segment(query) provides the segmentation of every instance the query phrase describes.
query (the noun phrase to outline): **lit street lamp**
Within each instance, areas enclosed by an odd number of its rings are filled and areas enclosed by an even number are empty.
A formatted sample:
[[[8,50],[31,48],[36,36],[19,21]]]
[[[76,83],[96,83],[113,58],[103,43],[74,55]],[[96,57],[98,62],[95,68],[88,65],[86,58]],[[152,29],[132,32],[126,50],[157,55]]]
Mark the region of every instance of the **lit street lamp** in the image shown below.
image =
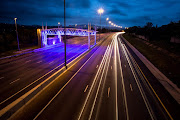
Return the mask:
[[[58,29],[60,25],[60,22],[58,22]]]
[[[100,14],[100,27],[101,25],[101,14],[105,11],[101,8],[99,9],[98,10],[98,14]],[[100,31],[99,33],[99,42],[100,40]],[[102,28],[101,26],[101,30],[102,32]]]
[[[65,0],[64,1],[64,45],[65,59],[65,67],[67,70],[66,57],[66,18],[65,20],[66,16],[66,12],[65,5]]]
[[[106,18],[106,28],[107,26],[107,25],[109,18]]]
[[[19,43],[18,33],[17,28],[17,21],[16,23],[17,18],[14,18],[15,22],[16,32],[18,45],[18,50],[20,50]]]

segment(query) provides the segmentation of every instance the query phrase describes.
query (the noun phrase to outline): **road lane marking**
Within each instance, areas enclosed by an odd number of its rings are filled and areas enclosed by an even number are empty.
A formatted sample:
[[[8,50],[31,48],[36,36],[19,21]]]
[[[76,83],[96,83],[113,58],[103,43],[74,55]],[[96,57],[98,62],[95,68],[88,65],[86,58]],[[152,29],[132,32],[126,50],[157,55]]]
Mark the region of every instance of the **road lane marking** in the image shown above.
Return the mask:
[[[112,67],[111,65],[111,69],[112,71]]]
[[[60,65],[56,67],[52,70],[42,76],[31,83],[17,92],[4,100],[4,101],[1,102],[0,105],[9,100],[10,99],[24,90],[35,83],[40,80],[44,77],[52,72],[64,64],[63,62],[61,65],[60,63]],[[66,61],[69,61],[73,58],[77,56],[79,56],[79,54],[75,55]],[[52,76],[58,72],[57,70],[57,72],[52,75]],[[86,52],[86,51],[85,50],[85,52]],[[75,59],[74,58],[74,60],[75,60]],[[62,68],[61,67],[61,69],[62,69]]]
[[[131,91],[133,91],[132,86],[130,83],[130,87]]]
[[[108,98],[110,94],[110,86],[108,89]]]
[[[173,119],[171,115],[161,100],[155,91],[146,77],[137,63],[133,57],[131,55],[131,57],[137,66],[144,77],[150,87],[157,98],[164,109],[170,118],[172,120],[173,120]],[[126,49],[126,45],[125,48],[128,52],[130,54],[127,48]]]
[[[12,83],[19,81],[21,79],[19,78],[15,80],[10,83],[10,84],[14,84]]]
[[[99,74],[102,69],[105,59],[105,58],[104,56],[99,66],[98,71],[97,71],[92,84],[89,91],[84,103],[84,104],[79,115],[78,120],[80,120],[80,119],[82,115],[88,100],[92,91],[93,87],[95,84],[97,80],[97,78]],[[109,48],[109,44],[108,46],[104,54],[105,54],[105,57]]]
[[[122,78],[122,87],[123,87],[123,92],[125,93],[123,95],[124,95],[125,108],[126,108],[126,119],[129,120],[129,112],[128,113],[127,98],[126,98],[126,91],[125,91],[124,76],[123,76],[123,71],[122,71],[122,63],[120,58],[121,55],[120,55],[120,52],[119,52],[119,46],[118,46],[118,43],[117,44],[116,46],[117,46],[117,49],[118,50],[117,53],[118,53],[118,59],[120,64],[120,72],[121,72],[121,76],[122,76],[121,78]],[[120,40],[119,41],[121,43]],[[118,41],[117,41],[118,42]]]
[[[163,103],[153,88],[144,74],[137,63],[136,63],[139,69],[146,80],[148,84],[157,98],[164,109],[170,118],[172,120],[173,120],[173,119],[166,107],[165,107]]]
[[[36,63],[41,63],[43,61],[39,61]]]
[[[112,55],[113,46],[112,45],[108,48],[111,48],[107,50],[109,50],[106,55],[107,56],[104,55],[103,59],[105,59],[104,66],[102,66],[103,69],[100,77],[100,81],[98,85],[98,87],[96,91],[96,93],[93,104],[91,110],[88,120],[92,120],[91,119],[94,109],[96,103],[100,88],[101,84],[103,80],[103,76],[105,76],[106,78],[108,70],[110,61],[110,57],[108,57]]]
[[[98,68],[98,65],[95,67]]]
[[[84,91],[85,93],[88,88],[88,85],[87,85]]]
[[[110,48],[109,44],[108,47],[107,47],[105,52],[104,55],[105,57],[104,56],[99,66],[98,71],[97,71],[92,84],[89,91],[84,103],[78,118],[78,120],[80,120],[86,105],[91,93],[93,90],[92,91],[94,84],[95,86],[95,84],[97,80],[98,75],[99,75],[101,70],[103,69],[104,71],[103,66],[104,63],[105,65],[105,58],[106,56],[109,48]],[[90,115],[89,119],[91,117]],[[92,112],[92,109],[91,110]]]
[[[3,79],[5,77],[0,77],[0,79]]]
[[[27,63],[31,61],[32,60],[29,60],[24,63]]]
[[[124,53],[129,65],[132,72],[134,78],[139,90],[145,104],[150,116],[152,120],[156,119],[154,115],[154,113],[150,105],[145,93],[144,92],[144,91],[140,83],[136,74],[135,75],[135,71],[133,67],[129,57],[126,51],[125,50],[125,49],[122,44],[122,48]]]
[[[61,92],[69,83],[79,72],[87,63],[94,55],[93,53],[88,59],[78,70],[66,83],[56,94],[46,105],[35,117],[33,120],[36,120],[39,116],[51,103]],[[78,62],[81,60],[81,59],[77,61],[74,63],[74,64],[63,72],[59,77],[63,75],[63,73],[64,73],[71,68],[73,68],[71,67],[73,66]],[[54,80],[55,81],[58,77]],[[97,51],[96,49],[95,53]],[[46,88],[48,87],[47,85]]]
[[[51,64],[55,61],[52,61],[48,64]]]

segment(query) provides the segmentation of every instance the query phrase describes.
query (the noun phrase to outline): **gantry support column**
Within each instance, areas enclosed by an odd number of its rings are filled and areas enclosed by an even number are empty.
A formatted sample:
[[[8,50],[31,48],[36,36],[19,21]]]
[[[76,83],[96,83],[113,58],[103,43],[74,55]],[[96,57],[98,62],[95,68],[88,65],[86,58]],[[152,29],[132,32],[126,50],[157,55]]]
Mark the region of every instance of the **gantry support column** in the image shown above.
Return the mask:
[[[88,49],[90,49],[90,27],[88,22]]]
[[[61,36],[59,30],[58,32],[58,37],[60,43],[61,41]]]
[[[94,45],[96,45],[96,25],[95,28],[95,38]]]

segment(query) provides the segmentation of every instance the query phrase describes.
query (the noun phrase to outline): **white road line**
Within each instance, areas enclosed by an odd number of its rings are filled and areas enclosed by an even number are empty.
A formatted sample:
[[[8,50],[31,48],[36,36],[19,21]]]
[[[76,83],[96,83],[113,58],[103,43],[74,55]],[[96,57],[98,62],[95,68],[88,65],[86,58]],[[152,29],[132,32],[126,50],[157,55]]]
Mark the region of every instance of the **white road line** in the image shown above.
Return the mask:
[[[108,65],[106,66],[108,67],[104,66],[102,72],[102,73],[100,77],[100,80],[97,90],[94,100],[91,110],[88,120],[92,120],[91,119],[95,105],[99,91],[103,78],[104,75],[106,77],[108,70],[110,61],[110,57],[108,57],[112,55],[112,51],[113,47],[112,44],[106,56],[103,57],[104,58],[105,57],[105,60],[104,65]]]
[[[0,77],[0,79],[3,79],[5,77]]]
[[[36,63],[41,63],[43,61],[39,61]]]
[[[21,79],[19,78],[15,80],[10,83],[10,84],[14,84],[12,83],[19,81]]]
[[[108,89],[108,98],[110,94],[110,86]]]
[[[24,63],[27,63],[31,61],[32,60],[29,60]]]
[[[98,68],[98,65],[95,67]]]
[[[98,71],[97,71],[94,79],[89,91],[85,101],[82,108],[78,118],[78,120],[80,120],[86,105],[92,91],[93,87],[95,84],[97,80],[97,78],[99,74],[102,69],[103,63],[104,65],[105,58],[104,56],[99,66]],[[106,57],[107,52],[109,48],[109,44],[108,47],[107,47],[105,52],[104,54]]]
[[[51,64],[55,61],[52,61],[48,64]]]
[[[21,92],[27,88],[35,83],[41,79],[55,70],[64,64],[63,62],[61,65],[60,63],[60,65],[56,67],[52,70],[42,76],[31,83],[20,90],[6,99],[0,103],[0,106],[2,104],[13,97]],[[68,61],[75,57],[75,56],[79,56],[80,55],[76,55],[67,60]],[[55,72],[52,76],[56,74]],[[57,70],[57,72],[58,72],[58,71]]]
[[[51,103],[61,92],[69,83],[79,72],[87,63],[94,55],[93,53],[88,59],[78,70],[68,81],[69,82],[65,82],[67,83],[57,92],[59,93],[55,93],[57,94],[47,103],[49,104],[45,104],[47,105],[37,114],[33,120],[36,120],[39,116]],[[62,73],[59,77],[64,74]],[[73,66],[74,65],[72,65],[69,69]],[[75,64],[78,62],[73,63]],[[96,49],[96,51],[97,51],[97,50]],[[65,72],[65,71],[64,70],[64,72]],[[55,80],[56,80],[56,79],[55,78]]]
[[[111,69],[112,71],[112,67],[111,65]]]
[[[134,70],[132,66],[132,63],[130,62],[130,58],[128,57],[127,52],[126,52],[124,47],[122,46],[124,53],[129,65],[135,79],[137,85],[139,89],[141,95],[143,99],[147,109],[149,113],[152,120],[156,119],[155,118],[154,114],[148,100],[146,96],[140,83],[137,76],[136,75]]]
[[[118,120],[118,97],[117,93],[118,95],[117,90],[117,85],[118,87],[117,82],[117,49],[116,44],[117,46],[117,41],[113,40],[115,41],[114,46],[114,56],[115,54],[114,61],[114,67],[115,65],[114,69],[115,73],[114,72],[115,76],[115,91],[116,97],[115,95],[116,109],[116,120]]]
[[[128,113],[127,98],[126,98],[126,90],[125,90],[124,77],[123,77],[123,72],[122,72],[122,63],[120,57],[121,56],[119,52],[119,46],[118,46],[118,43],[117,43],[117,49],[118,50],[117,53],[118,53],[118,59],[120,64],[121,77],[122,76],[122,86],[123,86],[123,92],[125,93],[123,95],[124,95],[125,108],[126,108],[126,119],[129,120],[129,113]],[[120,41],[120,40],[119,40]],[[118,41],[117,42],[118,42]],[[120,42],[121,43],[121,42]]]
[[[133,91],[132,86],[130,83],[130,87],[131,91]]]
[[[88,85],[87,85],[84,91],[85,93],[87,91],[88,87]]]

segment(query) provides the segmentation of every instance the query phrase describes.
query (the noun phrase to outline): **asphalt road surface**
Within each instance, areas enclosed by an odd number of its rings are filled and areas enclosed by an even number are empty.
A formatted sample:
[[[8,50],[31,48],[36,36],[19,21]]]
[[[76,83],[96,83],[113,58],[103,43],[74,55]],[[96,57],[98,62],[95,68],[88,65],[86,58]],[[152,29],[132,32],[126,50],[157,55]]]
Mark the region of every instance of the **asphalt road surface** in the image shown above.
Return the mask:
[[[24,107],[25,113],[23,110],[12,119],[17,119],[60,120],[60,119],[65,120],[171,120],[179,118],[179,105],[169,94],[162,86],[158,81],[149,71],[130,49],[126,44],[121,37],[121,33],[117,33],[107,38],[104,42],[96,47],[74,65],[56,79],[53,88],[49,85],[49,90],[50,91],[46,90],[36,98],[29,105],[30,107]]]
[[[116,33],[107,38],[104,42],[96,47],[74,65],[56,79],[55,80],[54,84],[50,85],[48,89],[43,92],[30,103],[24,109],[18,113],[11,119],[17,119],[60,120],[58,119],[67,120],[171,120],[179,118],[179,105],[169,94],[158,81],[149,71],[133,52],[126,44],[121,37],[121,33]]]
[[[6,106],[25,93],[57,71],[64,66],[64,46],[63,42],[53,48],[44,50],[39,52],[29,54],[17,57],[18,58],[10,58],[7,60],[1,60],[0,67],[0,83],[1,81],[0,88],[0,109],[4,108]],[[67,63],[68,63],[85,51],[88,50],[88,44],[87,37],[74,37],[76,38],[72,38],[67,41]],[[94,39],[92,36],[91,45],[95,44],[93,39]]]

